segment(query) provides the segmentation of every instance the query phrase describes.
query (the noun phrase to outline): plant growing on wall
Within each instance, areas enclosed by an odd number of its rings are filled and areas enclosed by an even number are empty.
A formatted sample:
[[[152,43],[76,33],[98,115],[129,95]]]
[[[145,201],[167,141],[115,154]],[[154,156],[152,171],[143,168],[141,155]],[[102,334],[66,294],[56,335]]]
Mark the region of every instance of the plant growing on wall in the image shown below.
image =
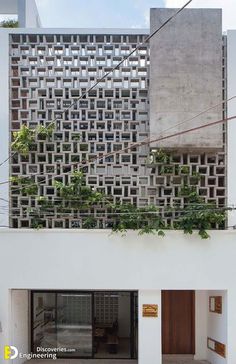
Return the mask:
[[[93,217],[88,217],[84,219],[82,226],[82,228],[87,229],[92,229],[96,228],[97,224],[97,222],[95,218]]]
[[[54,185],[59,194],[60,197],[65,201],[69,200],[70,204],[68,205],[72,208],[78,208],[82,209],[87,208],[93,205],[101,203],[104,196],[101,192],[93,191],[91,187],[87,186],[83,172],[77,170],[72,173],[69,185],[65,185],[61,182],[55,181]]]
[[[184,165],[184,166],[179,167],[180,171],[180,173],[185,175],[189,175],[190,171],[190,170],[189,166]]]
[[[198,194],[196,186],[191,186],[183,185],[180,191],[180,195],[185,198],[185,207],[180,211],[180,215],[177,222],[175,222],[175,228],[183,230],[185,234],[192,234],[194,230],[198,230],[200,236],[204,239],[209,238],[209,234],[206,232],[214,226],[223,226],[226,218],[226,209],[218,209],[214,203],[205,203],[204,199]]]
[[[35,141],[35,130],[29,129],[26,125],[22,125],[19,131],[15,132],[13,132],[13,141],[11,145],[12,150],[21,154],[25,156],[29,154],[30,148]]]
[[[174,166],[172,165],[165,165],[164,167],[163,165],[160,169],[160,174],[162,175],[169,174],[173,174],[174,172]]]
[[[23,194],[26,195],[30,196],[32,195],[34,196],[38,194],[38,188],[37,184],[33,181],[31,177],[23,177],[13,176],[15,177],[11,177],[12,189],[14,192],[14,189],[21,189]]]
[[[166,153],[161,149],[159,149],[155,151],[152,151],[150,155],[147,159],[147,163],[156,164],[169,164],[171,161],[171,156],[167,153]]]
[[[141,208],[129,203],[120,204],[119,203],[110,205],[111,211],[111,215],[113,220],[112,231],[117,232],[125,233],[128,229],[135,230],[139,230],[139,234],[149,233],[153,233],[157,232],[159,236],[164,236],[163,228],[165,228],[165,224],[159,213],[159,209],[155,206],[149,206]]]
[[[187,234],[192,234],[194,230],[198,230],[200,236],[204,239],[209,237],[207,230],[217,226],[223,226],[226,218],[226,209],[219,210],[214,204],[207,204],[199,194],[197,185],[202,176],[197,172],[190,174],[190,169],[188,165],[180,166],[172,161],[171,157],[160,150],[156,152],[155,163],[160,164],[158,168],[160,175],[174,175],[182,179],[182,185],[179,189],[179,193],[177,197],[181,197],[184,202],[184,205],[177,204],[171,207],[161,207],[151,206],[139,207],[129,203],[113,203],[113,196],[108,196],[94,189],[86,184],[86,179],[83,172],[79,170],[74,171],[68,178],[69,182],[66,185],[57,179],[53,184],[58,197],[56,201],[49,200],[49,198],[38,196],[38,186],[31,177],[12,177],[12,188],[20,187],[25,195],[35,196],[37,203],[36,208],[31,208],[28,212],[32,218],[32,228],[41,228],[45,226],[45,220],[56,213],[62,217],[69,214],[75,214],[80,217],[82,227],[88,229],[96,228],[98,225],[97,219],[93,214],[94,207],[103,208],[108,217],[109,225],[114,232],[120,232],[123,234],[129,229],[139,231],[139,234],[150,233],[156,233],[160,236],[164,236],[164,230],[173,228],[182,230]],[[38,140],[44,141],[52,137],[54,126],[48,127],[40,126],[34,130],[32,130],[25,126],[21,127],[20,131],[14,134],[14,140],[12,144],[12,149],[26,157],[32,148]],[[171,223],[166,223],[164,216],[167,217]]]
[[[111,203],[108,197],[86,185],[84,176],[81,171],[75,171],[71,176],[71,181],[66,187],[63,183],[56,181],[54,185],[61,199],[56,205],[57,213],[64,214],[68,214],[73,212],[82,213],[90,211],[94,206],[105,207],[110,221],[112,230],[123,234],[129,229],[139,231],[139,234],[150,233],[156,233],[160,236],[164,236],[164,230],[174,228],[174,229],[183,230],[185,234],[192,234],[194,230],[198,230],[200,236],[204,239],[209,237],[207,230],[216,225],[223,226],[226,217],[225,210],[218,210],[214,204],[206,204],[203,199],[198,193],[196,187],[192,186],[183,185],[179,194],[185,198],[185,206],[181,208],[178,204],[172,207],[162,208],[163,212],[171,217],[173,213],[177,212],[178,218],[175,219],[173,226],[166,224],[161,213],[161,208],[154,206],[148,206],[141,208],[129,203]],[[43,226],[43,216],[49,216],[54,214],[56,204],[45,197],[37,197],[38,207],[34,209],[30,209],[29,213],[34,217],[32,227],[39,228]],[[24,185],[24,193],[30,195],[34,194],[37,195],[37,185],[30,183],[28,179],[25,187],[25,179],[18,180],[14,177],[13,182]],[[82,228],[97,228],[97,222],[95,217],[91,216],[86,216],[82,221]]]
[[[49,125],[45,127],[46,126],[41,125],[36,128],[37,129],[32,129],[25,125],[22,125],[19,131],[15,132],[13,132],[13,141],[11,145],[12,150],[26,157],[29,153],[34,144],[39,140],[45,140],[50,137],[52,136],[53,131],[55,127],[54,123],[50,123]]]
[[[36,133],[36,135],[39,140],[46,140],[48,138],[52,137],[53,132],[55,128],[55,124],[53,123],[51,123],[47,126],[40,125],[35,129]]]

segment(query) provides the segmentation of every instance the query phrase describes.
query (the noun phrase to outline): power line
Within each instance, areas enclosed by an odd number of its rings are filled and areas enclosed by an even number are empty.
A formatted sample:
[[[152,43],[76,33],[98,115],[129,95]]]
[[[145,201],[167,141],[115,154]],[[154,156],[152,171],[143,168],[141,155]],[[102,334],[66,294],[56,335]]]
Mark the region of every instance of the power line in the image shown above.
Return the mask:
[[[197,114],[192,117],[172,126],[171,127],[164,130],[163,130],[162,134],[183,124],[191,121],[207,112],[212,109],[216,107],[232,100],[236,98],[236,95],[235,95],[212,106],[204,110]],[[6,180],[8,181],[0,182],[0,185],[6,184],[11,182],[11,180]],[[146,138],[142,140],[142,143],[146,142],[144,141],[149,141],[149,138]],[[133,145],[131,146],[134,147],[137,145],[139,145],[139,142],[131,144]],[[77,165],[80,163],[76,162],[69,165],[70,166]],[[41,174],[34,174],[31,176],[44,176]],[[122,149],[124,150],[120,150],[115,154],[118,154],[126,150]],[[104,157],[102,158],[107,158],[105,157],[110,155],[106,154],[102,156]],[[90,160],[87,160],[87,162],[90,162]]]
[[[181,135],[208,127],[216,125],[222,123],[227,122],[231,120],[236,119],[236,115],[231,117],[230,117],[219,120],[209,123],[201,125],[200,126],[188,129],[178,132],[165,136],[143,142],[143,141],[135,143],[130,146],[118,151],[111,152],[101,156],[102,157],[99,156],[87,161],[86,160],[87,164],[85,164],[79,165],[79,163],[78,162],[70,165],[78,165],[81,170],[82,169],[89,166],[89,165],[94,164],[95,161],[100,161],[109,156],[119,154],[125,151],[131,150],[132,148],[149,144],[149,145],[155,142],[158,142],[164,140]],[[42,181],[38,182],[33,182],[32,185],[34,186],[38,186],[47,181],[51,180],[55,177],[53,176],[46,178]],[[18,188],[14,189],[14,192],[19,191],[23,189],[30,184],[26,184],[26,185]],[[2,182],[1,184],[9,183],[11,181],[5,181],[7,182]],[[54,176],[57,177],[58,179],[58,176]]]
[[[67,229],[71,229],[71,227],[66,229],[62,227],[58,228],[54,227],[53,228],[49,228],[45,227],[47,228],[43,228],[43,230],[53,230],[56,232],[57,232],[61,229],[65,230]],[[85,231],[92,230],[96,230],[97,228],[97,227],[92,228],[88,228],[82,227],[83,228],[77,227],[79,228],[75,227],[77,228],[73,228],[73,230],[87,230]],[[236,229],[236,225],[232,225],[228,226],[224,229],[220,229],[222,231],[226,231],[231,228],[235,230]],[[9,228],[13,230],[17,228],[13,228],[9,225],[0,225],[0,228]],[[161,228],[158,230],[162,230],[166,232],[171,231],[167,228],[165,227]],[[21,231],[22,230],[26,229],[24,230],[35,229],[33,228],[26,227],[28,228],[21,227]],[[103,228],[99,228],[101,230],[111,230],[111,228],[107,227]],[[199,230],[196,228],[192,228],[194,229],[192,230],[197,232]],[[175,231],[184,231],[181,229],[175,229]],[[205,231],[211,231],[216,229],[208,229]],[[137,232],[140,228],[141,231],[141,227],[134,230],[136,230]],[[128,228],[125,230],[133,230]],[[218,229],[217,229],[218,232],[220,230]]]
[[[189,0],[184,6],[177,11],[170,17],[158,28],[149,35],[144,41],[140,43],[126,56],[124,56],[122,60],[115,66],[109,71],[106,73],[99,79],[80,96],[73,101],[68,107],[61,112],[61,114],[66,114],[72,107],[78,103],[78,101],[82,99],[100,83],[104,80],[112,73],[117,69],[136,52],[141,47],[144,45],[155,35],[163,28],[173,19],[185,8],[193,1]],[[0,167],[8,161],[12,156],[10,153],[9,157],[4,160],[0,165]],[[60,119],[56,118],[51,121],[50,122],[48,126],[49,126],[59,120]]]
[[[78,203],[83,202],[87,202],[88,204],[88,200],[84,199],[80,199],[79,197],[74,199],[68,199],[64,200],[63,197],[56,197],[51,200],[46,200],[45,202],[51,203],[58,202],[66,202],[64,203],[71,202],[76,202]],[[183,204],[183,208],[185,206],[191,205],[200,206],[203,204],[201,203],[190,203],[192,202],[180,203],[179,203],[175,201],[172,203],[168,202],[163,205],[159,205],[160,208],[165,207],[171,206],[176,203],[176,206],[181,207]],[[113,204],[112,199],[109,200],[109,197],[115,198],[119,198],[120,200],[120,196],[107,195],[106,198],[97,201],[97,203],[106,202]],[[236,204],[230,204],[226,206],[226,205],[219,204],[221,208],[226,207],[236,207]],[[208,205],[212,205],[215,203],[215,199],[211,202],[207,202],[204,204]],[[185,197],[186,196],[177,197],[171,196],[169,197],[173,197],[176,199],[181,199]],[[22,208],[17,207],[12,207],[10,208],[15,210],[20,209]],[[25,196],[19,196],[21,198],[24,199],[27,197]],[[60,207],[60,205],[53,205],[56,207]],[[6,205],[1,207],[4,208],[8,206]],[[32,196],[35,200],[36,196]],[[159,199],[159,196],[155,198]],[[22,206],[26,208],[28,207],[26,206]],[[31,196],[26,196],[28,197],[30,197]],[[19,197],[15,196],[13,197]],[[123,198],[122,201],[124,201]],[[50,208],[52,207],[47,207]]]
[[[4,160],[0,163],[0,167],[6,163],[10,158],[16,154],[16,152],[12,152],[14,153],[10,152],[10,155]]]
[[[146,42],[151,38],[151,36],[155,35],[158,30],[159,30],[163,27],[175,16],[185,7],[189,4],[192,0],[191,0],[182,8],[177,12],[169,19],[158,29],[154,32],[141,44],[135,49],[126,57],[124,57],[123,62],[122,60],[119,64],[106,74],[90,88],[79,98],[74,102],[66,109],[62,112],[64,113],[67,112],[70,108],[82,98],[90,91],[100,82],[112,72],[116,69],[128,58],[142,45]],[[193,128],[186,131],[184,131],[167,137],[170,137],[179,135],[184,134],[187,132],[196,130],[199,128]],[[123,149],[123,150],[113,153],[112,154],[118,154],[125,150],[128,150],[135,147],[133,144],[131,147]],[[148,141],[147,145],[148,144],[150,144],[156,141],[162,140],[168,138],[166,137],[162,138],[164,139],[159,139]],[[184,121],[172,127],[164,131],[164,132],[174,128],[175,127],[182,124],[187,121]],[[138,147],[139,146],[145,145],[143,140],[141,143],[137,143]],[[222,121],[219,121],[214,123],[206,125],[207,126],[215,125],[215,123],[222,122]],[[106,154],[105,156],[103,156],[99,159],[98,160],[106,158]],[[90,164],[94,162],[88,161],[89,165]],[[87,167],[84,165],[82,165],[82,169],[83,168]],[[223,121],[229,120],[231,119],[224,119]],[[111,154],[107,154],[107,156],[110,156]],[[200,116],[203,112],[199,114]],[[214,106],[210,108],[210,109],[214,107]],[[78,165],[78,163],[75,164]],[[55,121],[57,120],[56,118]],[[0,166],[2,165],[1,163]]]
[[[180,210],[175,210],[173,207],[173,210],[161,211],[145,211],[145,207],[143,207],[143,211],[134,212],[130,211],[124,212],[115,212],[110,211],[102,212],[86,212],[76,211],[70,212],[36,211],[26,211],[25,213],[17,214],[9,214],[9,215],[5,212],[0,212],[0,215],[7,215],[10,217],[33,217],[41,215],[45,215],[45,216],[54,218],[57,216],[65,217],[69,216],[80,215],[75,218],[81,218],[85,216],[98,217],[104,217],[104,218],[115,215],[120,216],[125,215],[138,215],[142,214],[149,215],[161,215],[165,214],[166,215],[181,214],[184,216],[189,216],[193,213],[206,212],[220,212],[232,211],[236,210],[236,208],[209,208],[195,209],[194,211],[186,210],[184,207]],[[137,208],[142,209],[141,206]],[[157,205],[157,209],[159,208]]]
[[[156,209],[161,211],[166,209],[169,213],[174,212],[180,212],[189,207],[193,207],[197,210],[195,211],[218,210],[235,210],[236,208],[236,207],[226,206],[209,206],[212,204],[205,204],[206,207],[203,207],[203,203],[201,204],[190,203],[186,204],[183,204],[183,206],[177,205],[167,205],[163,206],[159,205],[155,206]],[[60,212],[55,212],[51,210],[55,209],[60,208],[60,211],[63,210],[67,211],[68,210],[72,210],[77,211],[82,207],[74,207],[70,206],[66,207],[56,206],[54,207],[45,207],[41,209],[38,207],[29,208],[25,207],[27,209],[23,212],[31,214],[29,213],[41,212],[46,214],[47,212],[50,213],[60,214]],[[99,205],[99,203],[93,205],[89,205],[88,207],[93,208],[99,207],[97,208],[101,210],[104,208],[103,207]],[[121,204],[116,206],[116,207],[111,206],[110,209],[114,209],[128,205],[122,201],[122,203]],[[153,205],[148,205],[146,206],[137,206],[140,210],[145,209]],[[12,208],[10,209],[14,211],[21,211],[21,209],[19,208]],[[148,213],[153,214],[151,213],[156,213],[158,211],[150,211],[146,213]],[[3,209],[2,214],[6,213],[7,211]],[[98,212],[104,215],[107,212]],[[84,212],[80,210],[80,212],[83,216]],[[64,212],[70,214],[74,212]],[[14,212],[16,216],[17,214],[18,213]],[[105,206],[109,208],[109,206],[110,205]]]
[[[211,107],[210,107],[206,110],[201,112],[189,120],[186,120],[179,123],[164,130],[163,133],[165,133],[165,132],[170,130],[176,128],[176,127],[181,125],[196,118],[196,117],[200,116],[216,107],[223,104],[223,105],[227,102],[231,101],[236,98],[236,94],[235,96],[233,96],[225,100],[224,100],[217,104]]]
[[[4,201],[8,203],[9,201],[9,200],[2,198],[0,198],[1,201]]]
[[[215,211],[230,211],[236,209],[236,205],[228,205],[216,204],[212,201],[213,202],[191,203],[192,202],[184,203],[170,203],[163,205],[158,205],[150,204],[146,206],[137,206],[137,208],[144,209],[153,205],[162,213],[166,209],[168,213],[177,212],[183,212],[183,209],[194,207],[198,211],[208,211],[206,210]],[[65,210],[65,211],[72,210],[68,214],[78,213],[80,208],[83,209],[83,207],[69,206],[61,206],[56,204],[53,206],[43,206],[31,207],[23,206],[25,214],[37,213],[48,214],[48,213],[57,215],[61,213],[57,209],[59,207],[60,211]],[[114,202],[105,199],[93,204],[89,205],[87,200],[79,200],[76,202],[81,203],[86,202],[89,208],[94,209],[98,208],[100,211],[104,208],[109,208],[109,202],[110,204],[110,209],[114,208],[113,206]],[[11,207],[8,209],[2,208],[0,213],[4,215],[15,216],[21,216],[16,212],[19,211],[19,213],[22,209],[18,207]],[[131,204],[131,202],[123,201],[119,201],[115,203],[121,202],[120,206],[128,204]],[[12,215],[9,211],[15,211]],[[68,200],[64,201],[63,200],[60,202],[68,202]],[[79,212],[84,216],[84,212]],[[101,212],[103,215],[107,212]],[[55,200],[47,202],[55,202]],[[104,206],[106,202],[108,205]],[[205,204],[205,207],[202,205]],[[119,205],[116,207],[119,208]],[[104,205],[101,204],[104,203]]]
[[[168,215],[171,217],[175,215],[189,216],[193,214],[212,212],[220,213],[227,212],[235,211],[236,208],[228,207],[197,208],[193,205],[194,210],[189,210],[186,206],[182,207],[171,207],[161,208],[158,206],[156,206],[157,210],[152,212],[148,211],[145,211],[145,207],[136,207],[141,210],[137,212],[134,211],[120,212],[115,211],[120,207],[114,208],[114,212],[110,211],[102,212],[97,211],[89,212],[83,212],[80,210],[75,208],[71,208],[72,211],[68,212],[60,211],[46,211],[42,210],[32,211],[26,211],[19,213],[9,213],[5,210],[0,213],[0,215],[3,215],[14,218],[15,217],[20,217],[24,218],[29,217],[44,216],[45,219],[48,216],[55,217],[53,218],[65,216],[72,216],[76,215],[76,218],[87,216],[100,217],[100,218],[109,216],[114,215],[140,215],[138,214],[158,215],[162,216],[164,215]]]

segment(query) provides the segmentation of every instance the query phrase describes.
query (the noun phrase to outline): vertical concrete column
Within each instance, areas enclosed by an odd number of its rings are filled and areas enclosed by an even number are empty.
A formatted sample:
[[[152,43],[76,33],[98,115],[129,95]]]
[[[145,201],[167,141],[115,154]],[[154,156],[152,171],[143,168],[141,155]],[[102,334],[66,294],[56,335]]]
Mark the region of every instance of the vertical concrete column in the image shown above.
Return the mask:
[[[236,362],[236,351],[235,347],[236,339],[236,289],[235,287],[233,288],[228,290],[227,305],[228,310],[227,311],[227,342],[228,342],[226,354],[227,355],[226,359],[227,364],[235,364]]]
[[[228,180],[228,206],[236,205],[236,190],[235,186],[236,176],[236,163],[235,146],[236,124],[236,120],[231,120],[227,125],[228,132],[227,130],[228,160],[228,166],[227,170]],[[227,97],[230,98],[236,95],[236,70],[235,66],[236,60],[236,30],[229,30],[227,36],[227,69],[228,75],[227,79],[228,87],[228,93]],[[228,101],[228,117],[236,116],[236,99]],[[236,210],[233,210],[228,213],[228,226],[232,227],[236,225]]]
[[[19,24],[21,22],[22,26],[26,28],[39,28],[41,27],[41,23],[38,12],[37,6],[35,0],[18,0]]]
[[[1,86],[0,91],[1,106],[0,119],[1,131],[0,154],[0,162],[6,161],[0,168],[1,178],[1,182],[9,180],[9,160],[6,159],[9,157],[9,29],[1,29],[0,36],[0,47],[1,51],[0,64],[0,82]],[[9,193],[9,183],[4,184],[0,185],[0,205],[6,207],[5,213],[0,215],[0,228],[9,226],[9,217],[7,207],[8,207]]]
[[[26,27],[26,0],[18,0],[18,17],[19,27],[24,28]]]
[[[161,364],[162,362],[162,357],[161,334],[161,290],[139,290],[139,318],[138,325],[139,329],[138,338],[138,360],[139,364],[154,364],[152,363]],[[143,305],[149,305],[158,305],[158,317],[143,317]]]
[[[195,291],[195,354],[194,359],[197,360],[206,360],[207,356],[207,332],[208,310],[208,291],[204,290],[197,290],[199,291]]]

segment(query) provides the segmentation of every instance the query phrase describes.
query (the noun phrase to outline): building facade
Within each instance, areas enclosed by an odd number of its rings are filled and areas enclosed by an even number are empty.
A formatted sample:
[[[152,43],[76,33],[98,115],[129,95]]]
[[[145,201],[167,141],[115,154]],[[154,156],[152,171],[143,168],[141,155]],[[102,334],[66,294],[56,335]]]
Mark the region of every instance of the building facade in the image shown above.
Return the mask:
[[[211,127],[209,134],[204,129],[148,144],[146,141],[218,120],[226,117],[226,106],[222,103],[226,95],[226,42],[221,33],[221,12],[217,10],[204,11],[187,9],[161,36],[157,35],[141,47],[119,67],[88,93],[88,97],[75,101],[106,73],[110,71],[139,44],[145,41],[148,31],[98,31],[93,34],[88,30],[56,33],[51,30],[48,35],[45,29],[39,33],[10,34],[9,43],[9,64],[10,120],[11,142],[15,141],[13,134],[24,125],[31,127],[55,125],[52,135],[45,140],[42,136],[32,146],[28,155],[14,153],[10,163],[10,176],[15,178],[10,195],[10,226],[14,228],[42,226],[48,228],[79,228],[84,226],[86,219],[78,209],[64,204],[54,182],[59,182],[66,185],[71,181],[73,172],[79,169],[83,171],[87,185],[109,197],[111,202],[129,203],[141,207],[153,205],[159,207],[161,216],[167,225],[173,227],[179,212],[170,214],[169,209],[174,206],[185,207],[185,195],[181,196],[182,185],[194,187],[206,203],[213,203],[222,208],[226,205],[226,126],[221,124]],[[103,203],[87,211],[94,220],[94,227],[112,227],[112,222]],[[151,14],[151,31],[159,26],[171,11],[152,9]],[[41,186],[28,198],[21,184],[34,183]],[[45,213],[37,196],[45,197],[52,207]],[[158,159],[160,148],[167,156],[165,161]],[[191,32],[199,36],[195,37],[190,36]],[[167,56],[175,46],[175,51]],[[189,15],[192,19],[189,25]]]
[[[234,142],[232,138],[234,127],[221,120],[234,115],[234,107],[226,102],[228,97],[234,97],[236,83],[234,79],[235,32],[222,36],[221,9],[186,9],[147,42],[147,37],[174,13],[174,9],[151,9],[150,31],[146,29],[0,29],[1,52],[0,69],[2,109],[0,114],[2,129],[1,157],[1,225],[0,236],[4,260],[1,266],[1,277],[8,276],[2,281],[0,346],[13,345],[20,351],[14,363],[21,364],[25,362],[27,353],[43,353],[42,348],[66,348],[66,353],[58,353],[59,357],[108,358],[132,359],[141,364],[162,363],[163,354],[177,354],[188,355],[196,360],[207,360],[212,364],[234,364],[236,360],[235,341],[235,312],[236,293],[233,280],[234,275],[235,233],[224,228],[235,226],[234,213],[230,213],[228,222],[212,222],[209,240],[202,241],[196,233],[189,237],[178,231],[169,231],[164,238],[128,232],[126,237],[109,234],[121,217],[108,206],[115,204],[129,204],[138,208],[155,207],[162,221],[162,228],[176,228],[184,210],[189,211],[191,192],[199,203],[213,206],[216,211],[224,211],[228,204],[234,204]],[[32,136],[26,153],[15,149],[16,134],[24,127],[28,130],[39,130]],[[88,188],[78,202],[74,193],[64,188],[73,185],[77,170],[83,170],[83,187]],[[101,193],[103,198],[89,204],[83,200],[88,191]],[[138,46],[138,49],[116,69],[111,71]],[[209,127],[205,126],[216,121],[220,123]],[[101,79],[95,88],[84,94]]]

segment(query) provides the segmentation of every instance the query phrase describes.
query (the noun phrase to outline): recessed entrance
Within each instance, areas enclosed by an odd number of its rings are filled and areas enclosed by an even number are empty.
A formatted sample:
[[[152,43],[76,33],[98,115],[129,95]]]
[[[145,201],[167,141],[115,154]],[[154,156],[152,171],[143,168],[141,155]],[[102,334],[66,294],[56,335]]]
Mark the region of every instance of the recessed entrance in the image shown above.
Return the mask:
[[[31,295],[31,340],[32,352],[37,353],[43,352],[45,348],[57,349],[57,358],[106,358],[133,359],[137,358],[138,312],[138,297],[137,292],[116,291],[33,291]]]
[[[162,354],[195,354],[195,291],[171,290],[164,290],[162,293]]]

